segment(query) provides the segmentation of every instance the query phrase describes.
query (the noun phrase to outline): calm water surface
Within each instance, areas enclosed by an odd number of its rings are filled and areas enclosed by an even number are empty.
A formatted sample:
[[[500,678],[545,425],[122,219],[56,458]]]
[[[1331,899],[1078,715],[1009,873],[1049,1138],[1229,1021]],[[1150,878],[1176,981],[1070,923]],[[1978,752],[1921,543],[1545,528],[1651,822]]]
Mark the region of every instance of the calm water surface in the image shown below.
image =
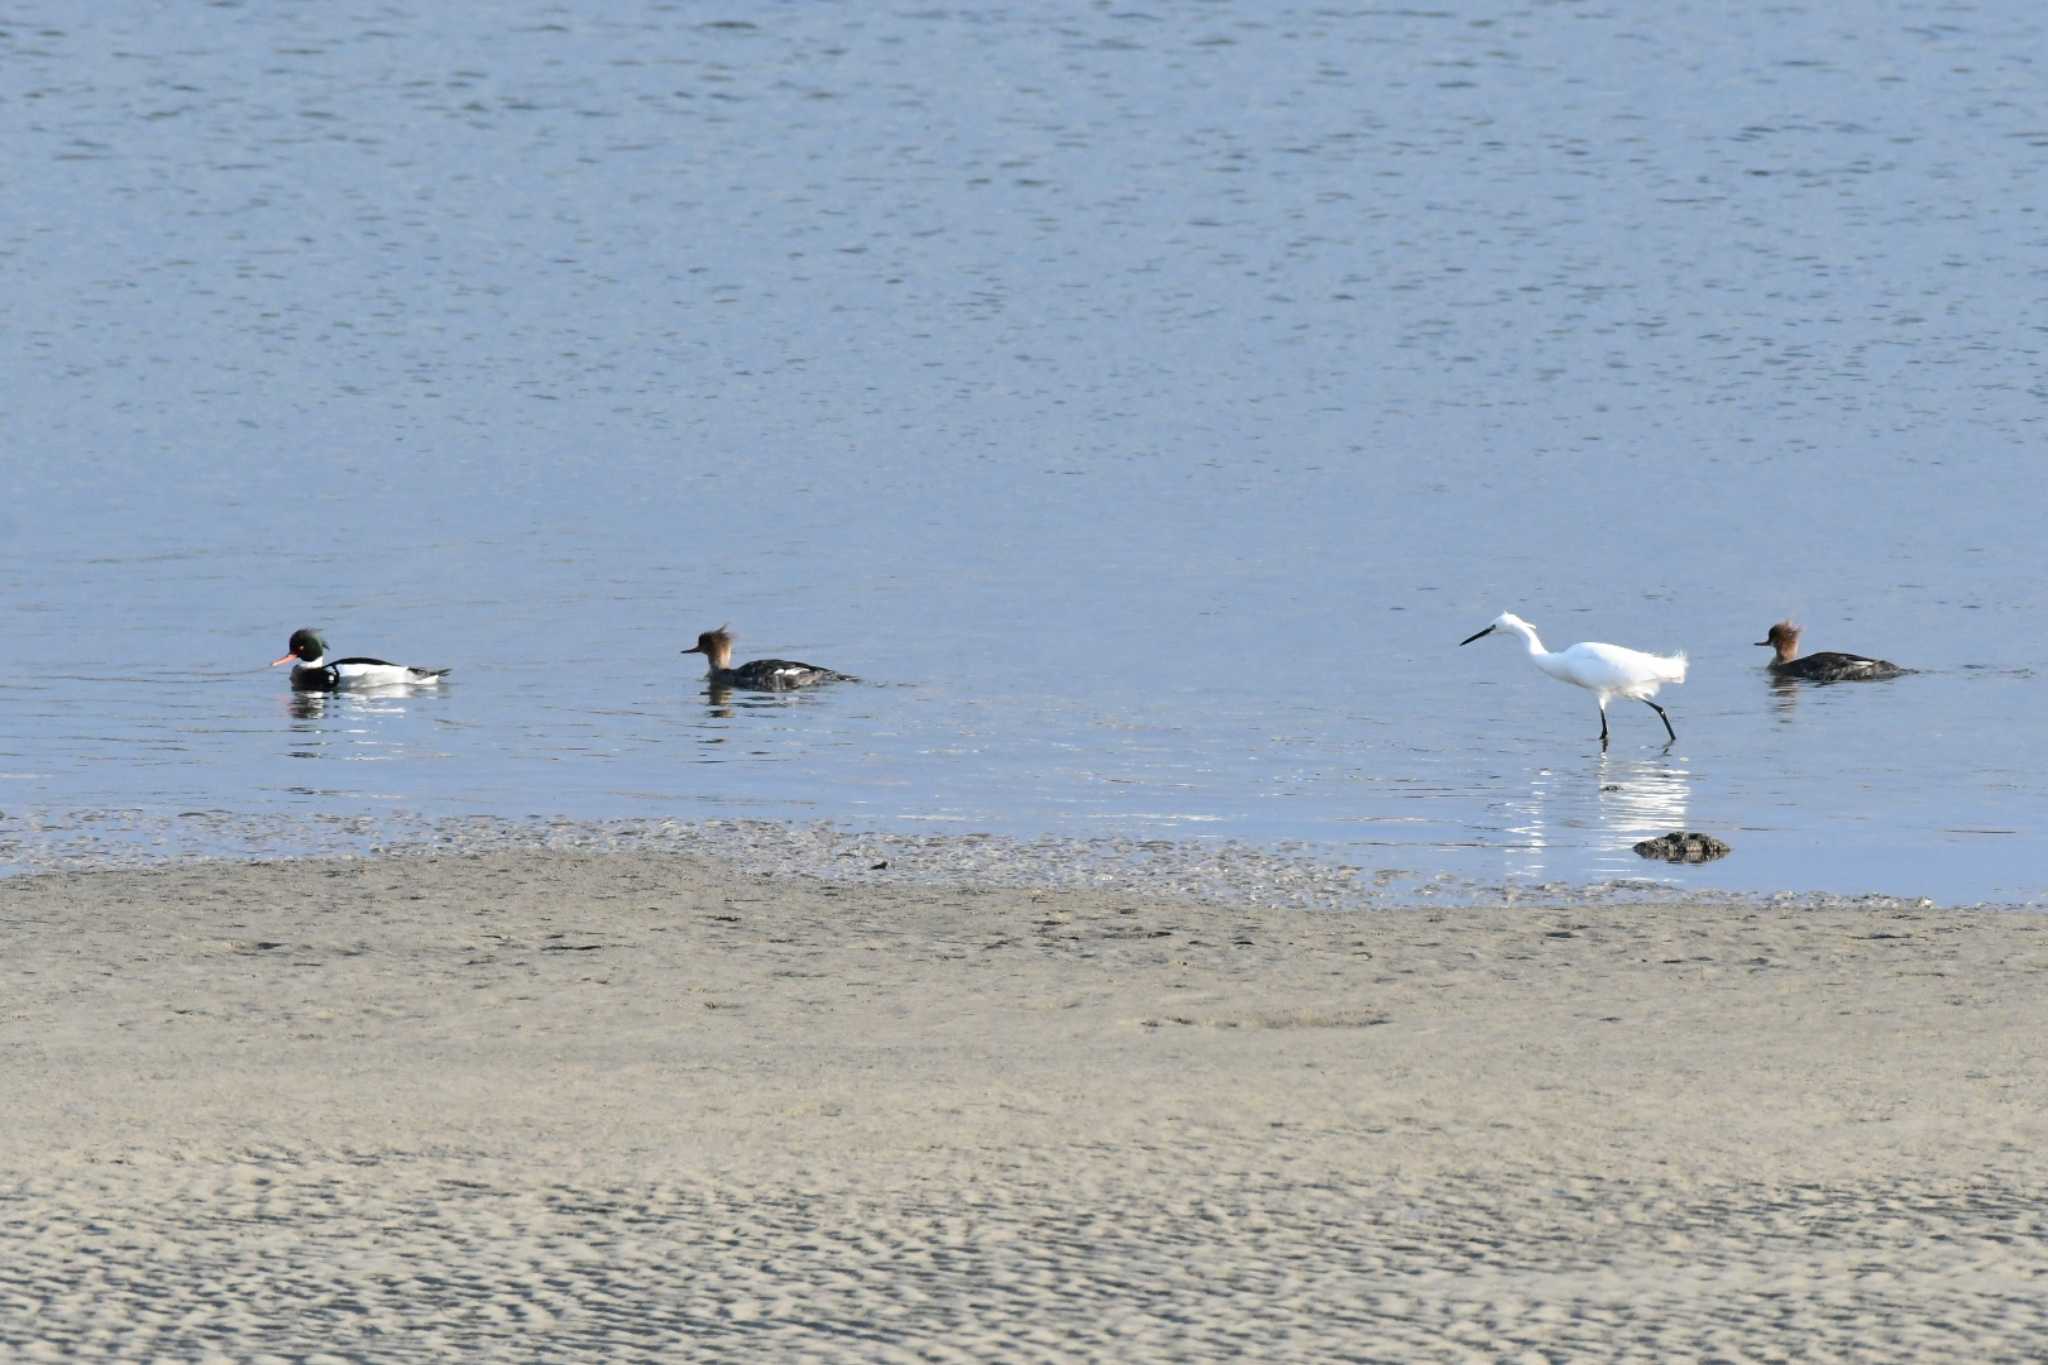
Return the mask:
[[[1297,842],[1319,857],[1486,883],[1653,876],[1706,886],[2048,901],[2042,438],[2048,91],[2039,7],[2013,3],[1789,6],[1732,18],[1712,7],[1486,6],[1338,12],[1225,3],[1062,12],[669,3],[588,15],[561,5],[16,8],[0,31],[0,145],[16,184],[0,221],[10,408],[0,444],[0,862],[12,871],[85,857],[302,851],[275,829],[330,816],[817,819],[859,829]],[[1496,642],[1455,646],[1504,608],[1529,616],[1555,648],[1586,637],[1691,653],[1693,680],[1665,693],[1679,743],[1642,706],[1618,702],[1607,756],[1592,703]],[[457,669],[438,695],[303,700],[263,667],[297,625],[322,626],[335,649]],[[680,647],[727,620],[756,654],[813,659],[867,680],[815,695],[710,701]],[[1927,670],[1891,684],[1776,690],[1751,642],[1790,613],[1815,647],[1875,653]],[[1722,833],[1737,854],[1697,870],[1644,865],[1627,845],[1679,825]]]

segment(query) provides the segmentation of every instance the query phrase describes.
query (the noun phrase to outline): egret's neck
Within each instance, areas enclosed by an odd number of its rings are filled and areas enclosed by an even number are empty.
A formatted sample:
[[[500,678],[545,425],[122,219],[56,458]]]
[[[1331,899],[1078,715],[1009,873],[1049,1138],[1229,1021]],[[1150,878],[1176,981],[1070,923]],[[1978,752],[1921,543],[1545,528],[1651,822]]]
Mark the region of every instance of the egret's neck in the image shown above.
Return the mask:
[[[1523,640],[1531,657],[1540,660],[1549,655],[1534,627],[1525,622],[1516,621],[1504,627],[1520,636]]]

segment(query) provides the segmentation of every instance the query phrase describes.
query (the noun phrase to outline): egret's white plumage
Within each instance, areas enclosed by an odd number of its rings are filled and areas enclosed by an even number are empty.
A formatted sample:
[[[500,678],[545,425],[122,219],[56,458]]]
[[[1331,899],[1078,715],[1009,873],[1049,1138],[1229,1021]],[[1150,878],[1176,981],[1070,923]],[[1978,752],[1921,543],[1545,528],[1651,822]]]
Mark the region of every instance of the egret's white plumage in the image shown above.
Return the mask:
[[[1676,736],[1663,709],[1652,700],[1663,684],[1683,684],[1688,668],[1684,653],[1662,656],[1602,642],[1580,642],[1558,652],[1546,651],[1533,625],[1512,613],[1503,613],[1491,624],[1460,643],[1465,645],[1498,631],[1522,637],[1532,662],[1549,676],[1594,692],[1601,712],[1603,749],[1608,741],[1606,710],[1609,699],[1618,696],[1644,702],[1659,714],[1673,742]]]

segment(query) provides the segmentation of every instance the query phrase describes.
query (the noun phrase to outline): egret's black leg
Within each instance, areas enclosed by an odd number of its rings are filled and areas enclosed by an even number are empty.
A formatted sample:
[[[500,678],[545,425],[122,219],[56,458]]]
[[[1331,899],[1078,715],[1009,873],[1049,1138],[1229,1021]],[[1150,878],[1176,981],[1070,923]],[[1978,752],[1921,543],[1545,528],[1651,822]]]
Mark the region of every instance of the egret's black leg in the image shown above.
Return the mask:
[[[1600,738],[1603,751],[1609,747],[1609,734],[1606,711],[1603,705],[1600,710],[1602,728]]]
[[[1675,743],[1676,737],[1664,708],[1647,699],[1642,699],[1651,709],[1657,713],[1664,724],[1671,743]]]

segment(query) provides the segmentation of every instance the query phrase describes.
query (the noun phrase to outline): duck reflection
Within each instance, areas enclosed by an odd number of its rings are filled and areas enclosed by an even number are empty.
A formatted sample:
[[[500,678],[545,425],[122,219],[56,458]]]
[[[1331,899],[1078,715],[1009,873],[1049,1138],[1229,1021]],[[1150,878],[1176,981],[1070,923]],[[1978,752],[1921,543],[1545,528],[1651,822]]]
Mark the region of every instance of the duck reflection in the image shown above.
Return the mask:
[[[813,699],[810,694],[792,689],[776,691],[741,690],[736,693],[732,687],[708,683],[702,694],[707,718],[732,719],[741,711],[769,711],[786,713],[789,708],[802,705]]]
[[[409,701],[419,693],[405,686],[332,692],[291,692],[284,697],[292,745],[286,753],[293,758],[360,758],[389,756],[393,742],[375,728],[382,720],[406,715]]]
[[[791,689],[768,691],[741,689],[708,682],[700,696],[703,706],[702,717],[688,722],[700,747],[699,762],[724,762],[741,756],[723,748],[732,742],[753,737],[749,742],[757,743],[764,732],[751,727],[766,720],[762,713],[789,714],[790,709],[816,699],[807,692]]]
[[[392,687],[331,692],[294,692],[286,695],[286,704],[296,730],[316,728],[321,721],[378,715],[404,715],[408,709],[405,703],[420,694],[409,687]]]
[[[1791,722],[1798,707],[1803,685],[1798,679],[1764,673],[1771,694],[1774,718],[1778,724],[1783,725]]]

